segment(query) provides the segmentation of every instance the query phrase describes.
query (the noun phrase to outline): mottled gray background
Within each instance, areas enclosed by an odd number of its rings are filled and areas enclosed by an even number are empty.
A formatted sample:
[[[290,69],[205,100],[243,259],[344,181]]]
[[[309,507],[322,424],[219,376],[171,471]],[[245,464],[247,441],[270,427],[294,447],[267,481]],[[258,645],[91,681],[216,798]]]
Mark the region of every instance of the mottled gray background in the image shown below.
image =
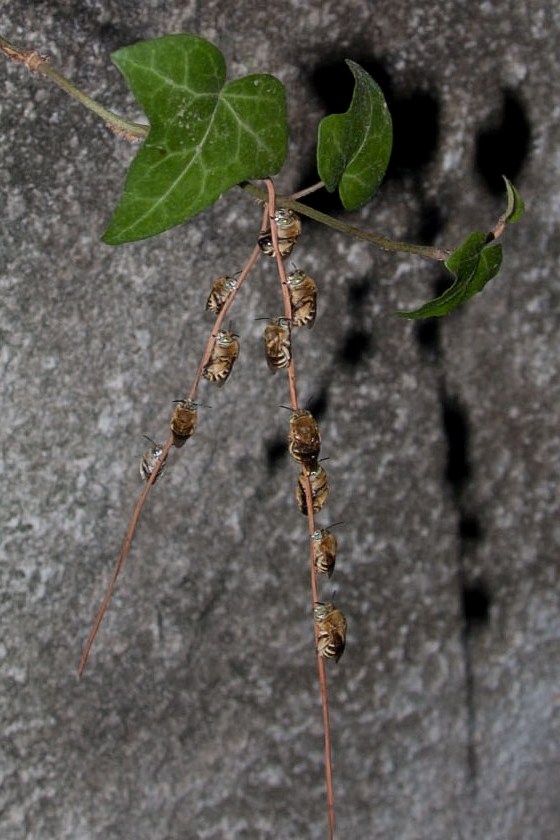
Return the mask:
[[[292,155],[277,184],[286,191],[312,182],[315,125],[327,109],[345,109],[352,81],[339,62],[347,55],[364,64],[383,85],[395,117],[396,147],[390,174],[377,199],[353,220],[393,237],[455,246],[470,230],[490,227],[505,206],[495,178],[508,173],[527,200],[527,218],[506,232],[504,270],[463,312],[421,328],[393,317],[392,310],[426,300],[442,282],[441,268],[414,258],[389,256],[308,223],[295,258],[321,284],[320,313],[314,330],[296,337],[301,399],[319,413],[333,491],[321,523],[343,519],[335,591],[349,621],[348,648],[338,666],[329,667],[338,838],[388,840],[550,840],[560,836],[558,518],[559,186],[560,16],[551,3],[368,2],[268,3],[0,0],[0,30],[9,40],[50,54],[55,65],[102,102],[135,118],[139,112],[109,56],[118,47],[160,34],[189,30],[213,40],[225,53],[232,76],[258,71],[274,72],[288,86]],[[238,270],[252,247],[261,211],[235,189],[194,221],[153,240],[112,249],[99,242],[134,151],[56,88],[0,58],[1,116],[0,344],[2,413],[1,596],[2,713],[0,836],[3,840],[177,840],[185,838],[325,838],[326,830],[320,709],[310,625],[305,522],[293,505],[294,465],[281,453],[287,425],[285,380],[270,376],[261,357],[260,316],[277,312],[277,291],[270,265],[262,263],[233,312],[243,352],[225,389],[203,388],[200,429],[153,492],[84,681],[75,676],[81,648],[113,567],[139,488],[138,463],[147,435],[165,438],[171,403],[189,386],[211,323],[202,310],[213,277]]]

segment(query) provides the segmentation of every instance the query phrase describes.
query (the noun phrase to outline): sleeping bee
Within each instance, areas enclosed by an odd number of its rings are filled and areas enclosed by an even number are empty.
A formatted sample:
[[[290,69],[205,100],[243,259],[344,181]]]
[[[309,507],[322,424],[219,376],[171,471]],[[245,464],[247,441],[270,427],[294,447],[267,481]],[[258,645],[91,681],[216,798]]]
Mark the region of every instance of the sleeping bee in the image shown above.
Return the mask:
[[[321,443],[319,428],[316,420],[308,410],[302,409],[297,409],[292,414],[290,418],[288,438],[288,447],[290,454],[294,460],[313,470],[317,464]]]
[[[326,503],[328,497],[329,489],[327,473],[321,465],[317,464],[314,470],[308,472],[302,471],[298,479],[298,483],[296,489],[296,498],[299,510],[302,514],[307,515],[307,499],[305,491],[305,477],[307,474],[310,481],[313,513],[321,510]]]
[[[269,320],[264,332],[265,353],[268,365],[273,373],[277,370],[288,367],[292,358],[291,349],[291,325],[289,320],[283,317],[277,317]]]
[[[301,232],[301,222],[298,215],[293,211],[285,208],[281,208],[276,211],[274,218],[277,226],[278,244],[279,251],[282,257],[288,256],[291,252]],[[274,256],[274,248],[270,229],[261,232],[258,239],[258,245],[265,254]]]
[[[237,286],[237,278],[225,275],[217,278],[213,283],[206,305],[206,309],[217,315],[223,307],[229,295]]]
[[[189,399],[183,399],[176,402],[171,419],[170,425],[174,440],[174,445],[178,447],[182,446],[190,436],[192,436],[195,430],[197,422],[197,404]]]
[[[317,308],[317,286],[314,280],[299,269],[297,269],[287,276],[287,286],[290,298],[292,310],[292,325],[295,327],[305,326],[309,328],[313,326],[315,320]]]
[[[146,482],[153,472],[156,465],[163,451],[163,444],[156,443],[145,435],[152,445],[145,451],[142,457],[140,465],[140,474],[143,480]],[[166,461],[164,461],[159,468],[158,473],[153,482],[154,485],[163,473],[166,465]]]
[[[326,658],[334,658],[337,662],[344,651],[346,642],[347,622],[343,613],[335,607],[334,602],[316,602],[314,608],[314,619],[317,629],[317,653]]]
[[[327,529],[317,529],[311,535],[311,542],[313,553],[314,564],[317,572],[327,574],[329,578],[332,576],[335,566],[337,547],[337,538]]]
[[[233,365],[239,354],[239,344],[238,337],[230,331],[226,330],[221,330],[216,337],[210,359],[204,368],[203,375],[208,381],[214,382],[220,387],[225,383],[231,372]]]

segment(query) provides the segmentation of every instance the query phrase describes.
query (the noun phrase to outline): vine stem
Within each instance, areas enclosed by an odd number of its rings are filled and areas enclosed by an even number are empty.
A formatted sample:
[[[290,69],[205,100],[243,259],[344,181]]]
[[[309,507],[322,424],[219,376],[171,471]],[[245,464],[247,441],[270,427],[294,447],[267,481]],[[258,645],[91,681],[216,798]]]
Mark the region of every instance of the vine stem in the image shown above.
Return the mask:
[[[318,630],[314,620],[313,626],[321,699],[324,739],[325,765],[325,776],[329,833],[329,840],[335,840],[335,814],[332,763],[332,749],[326,671],[324,659],[318,652]],[[272,179],[265,179],[268,197],[267,201],[272,241],[282,293],[285,319],[292,321],[292,308],[288,288],[284,261],[280,253],[275,215],[276,201],[275,188]],[[302,473],[306,499],[307,515],[309,534],[311,598],[312,616],[314,607],[319,600],[316,570],[311,536],[316,530],[313,508],[312,490],[308,471],[303,468]],[[288,380],[291,406],[294,411],[298,409],[294,355],[292,351],[288,371]]]
[[[173,443],[173,435],[169,434],[161,453],[139,496],[128,526],[117,562],[104,597],[101,603],[84,646],[78,670],[79,677],[83,675],[93,644],[109,605],[117,583],[118,578],[129,554],[133,538],[150,491],[166,460]],[[188,393],[188,398],[195,402],[198,389],[204,369],[210,358],[217,333],[219,332],[237,293],[262,253],[259,247],[255,246],[246,264],[240,273],[236,286],[229,294],[222,308],[215,321],[192,384]],[[261,227],[267,222],[267,210],[264,209]]]
[[[128,526],[116,566],[102,602],[95,617],[94,621],[84,647],[78,670],[79,677],[83,675],[91,649],[109,605],[119,576],[123,568],[130,550],[133,537],[150,490],[166,459],[173,442],[173,438],[170,434],[163,447],[162,451],[151,472],[147,479],[138,499]]]
[[[394,240],[346,223],[300,202],[293,197],[317,190],[317,184],[307,190],[291,195],[280,195],[276,197],[278,206],[293,210],[297,212],[348,236],[365,241],[387,252],[406,253],[419,256],[425,259],[444,261],[451,255],[452,250]],[[264,191],[251,182],[245,181],[238,185],[259,201],[266,201],[266,195]]]
[[[132,142],[143,139],[148,133],[149,127],[141,124],[130,122],[102,106],[95,100],[86,94],[50,65],[48,58],[33,50],[22,50],[9,42],[0,35],[0,50],[12,61],[23,64],[32,72],[48,78],[78,102],[104,120],[105,124],[116,134]]]

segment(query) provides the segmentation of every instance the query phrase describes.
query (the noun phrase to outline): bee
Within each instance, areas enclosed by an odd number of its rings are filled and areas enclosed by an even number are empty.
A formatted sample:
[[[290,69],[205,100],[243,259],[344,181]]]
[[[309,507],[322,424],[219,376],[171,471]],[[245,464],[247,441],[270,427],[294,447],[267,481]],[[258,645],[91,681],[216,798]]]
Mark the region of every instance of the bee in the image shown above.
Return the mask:
[[[284,208],[279,208],[276,212],[274,217],[278,230],[279,239],[297,239],[301,233],[302,228],[301,221],[298,215],[292,210]]]
[[[222,386],[230,375],[233,365],[239,354],[239,344],[238,337],[230,331],[226,330],[221,330],[216,337],[210,359],[204,368],[203,377],[212,382],[216,382],[217,386]]]
[[[304,409],[298,409],[291,414],[288,437],[288,446],[290,454],[295,461],[311,469],[316,467],[321,445],[321,441],[319,429],[317,422],[310,412]]]
[[[279,253],[284,257],[290,254],[301,232],[301,222],[298,215],[293,211],[285,208],[281,208],[276,211],[274,218],[277,227],[278,243]],[[258,245],[265,254],[274,256],[274,248],[270,229],[261,232],[258,239]]]
[[[154,469],[163,451],[163,444],[156,443],[145,435],[151,444],[150,448],[145,451],[140,462],[140,472],[141,478],[145,481],[147,481]],[[153,483],[155,484],[163,473],[166,465],[166,460],[161,465]]]
[[[213,283],[206,305],[206,309],[217,315],[221,311],[228,296],[237,286],[237,278],[225,275],[217,278]]]
[[[328,498],[329,489],[327,473],[321,465],[317,464],[314,470],[310,470],[307,474],[303,471],[300,473],[296,490],[296,498],[299,510],[302,514],[307,515],[307,500],[305,490],[305,476],[308,475],[311,485],[312,504],[313,512],[317,512],[323,508]]]
[[[343,612],[336,608],[333,602],[316,602],[313,610],[315,623],[317,628],[317,653],[326,658],[334,658],[337,662],[344,651],[346,642],[347,622]]]
[[[277,317],[269,320],[264,332],[265,353],[268,365],[273,373],[278,369],[285,368],[289,366],[292,357],[291,348],[291,325],[289,320],[283,317]]]
[[[197,422],[197,404],[189,399],[183,399],[176,402],[171,419],[170,425],[174,438],[174,445],[178,447],[182,446],[190,436],[192,436],[195,430]]]
[[[295,327],[305,326],[309,328],[313,326],[315,320],[317,307],[317,286],[314,280],[301,270],[297,269],[287,277],[287,285],[291,303],[292,311],[292,325]]]
[[[319,573],[326,573],[330,579],[333,573],[335,565],[337,548],[337,538],[327,529],[317,529],[311,535],[312,546],[315,569]]]

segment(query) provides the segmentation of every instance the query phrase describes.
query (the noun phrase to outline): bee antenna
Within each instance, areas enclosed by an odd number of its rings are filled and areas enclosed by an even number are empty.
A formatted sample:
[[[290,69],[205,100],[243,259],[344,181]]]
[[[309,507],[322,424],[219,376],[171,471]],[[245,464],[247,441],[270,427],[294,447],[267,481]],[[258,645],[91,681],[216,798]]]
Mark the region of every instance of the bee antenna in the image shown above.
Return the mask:
[[[332,523],[326,526],[327,529],[330,529],[339,525],[345,524],[344,523],[344,521],[338,521],[334,523]]]
[[[145,434],[142,436],[155,446],[157,446],[156,442],[151,438],[147,435]]]

